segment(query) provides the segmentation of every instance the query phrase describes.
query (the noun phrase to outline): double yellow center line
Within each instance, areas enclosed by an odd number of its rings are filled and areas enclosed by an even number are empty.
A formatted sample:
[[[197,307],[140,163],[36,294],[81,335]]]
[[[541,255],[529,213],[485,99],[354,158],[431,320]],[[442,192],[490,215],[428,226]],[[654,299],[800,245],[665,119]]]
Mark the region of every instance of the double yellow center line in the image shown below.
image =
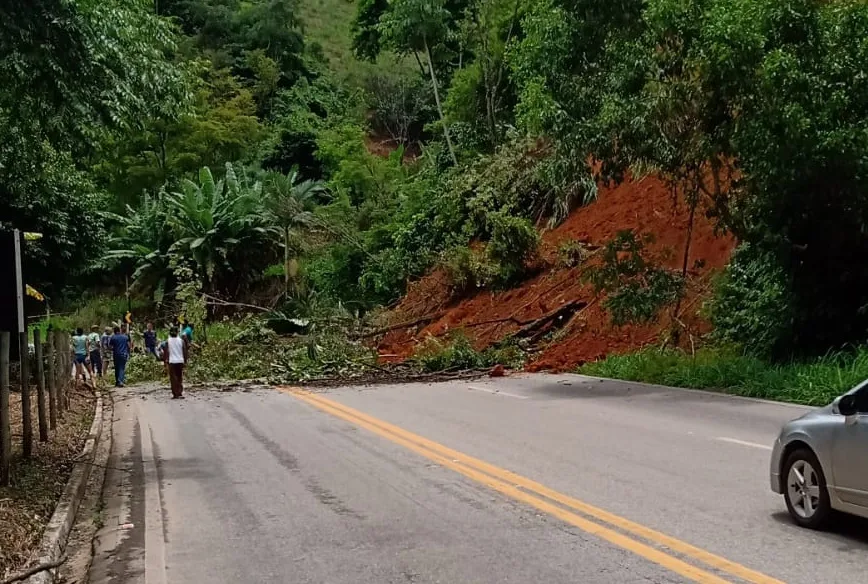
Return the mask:
[[[705,584],[726,584],[730,581],[708,570],[712,568],[718,572],[754,584],[784,584],[778,580],[679,540],[551,489],[530,479],[464,454],[317,394],[294,388],[282,388],[281,390],[312,406],[391,441],[515,500],[525,504],[655,563],[694,582]]]

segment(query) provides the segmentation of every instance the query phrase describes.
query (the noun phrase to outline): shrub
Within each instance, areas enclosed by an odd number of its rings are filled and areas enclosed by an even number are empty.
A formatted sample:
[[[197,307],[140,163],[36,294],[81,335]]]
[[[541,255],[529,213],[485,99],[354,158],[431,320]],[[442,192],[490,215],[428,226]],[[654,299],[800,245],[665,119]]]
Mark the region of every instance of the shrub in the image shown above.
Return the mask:
[[[601,264],[587,269],[584,277],[592,283],[597,293],[604,292],[607,296],[602,305],[610,312],[614,324],[618,326],[633,322],[645,323],[655,321],[662,308],[678,300],[683,293],[683,280],[680,276],[653,264],[643,254],[645,245],[653,241],[652,236],[647,235],[639,239],[632,230],[625,230],[618,233],[605,247]]]
[[[531,222],[526,219],[509,215],[502,212],[495,212],[488,215],[488,220],[491,231],[491,238],[486,248],[486,256],[498,266],[496,279],[498,284],[505,285],[516,281],[526,274],[527,263],[537,255],[539,241],[539,235]]]
[[[490,284],[497,274],[497,266],[493,265],[487,261],[485,254],[467,247],[458,247],[443,253],[442,265],[450,281],[452,293],[457,296],[467,294],[475,289],[484,288]]]
[[[418,347],[413,357],[414,361],[420,365],[423,370],[431,372],[485,368],[500,364],[513,369],[519,369],[524,366],[525,354],[516,344],[507,344],[497,347],[492,347],[481,352],[476,350],[466,336],[460,331],[450,335],[445,339],[429,337]]]
[[[423,370],[430,372],[452,370],[474,369],[484,366],[481,354],[473,348],[467,337],[460,333],[455,333],[444,341],[430,336],[419,346],[414,355],[413,359],[420,365]]]
[[[774,255],[755,246],[743,243],[735,251],[725,273],[717,283],[714,296],[709,306],[715,339],[740,345],[749,353],[765,357],[778,356],[788,348],[793,321],[791,298],[786,274]]]
[[[588,258],[591,252],[587,244],[577,240],[564,240],[559,246],[557,254],[558,260],[558,266],[565,268],[571,268],[579,266]]]

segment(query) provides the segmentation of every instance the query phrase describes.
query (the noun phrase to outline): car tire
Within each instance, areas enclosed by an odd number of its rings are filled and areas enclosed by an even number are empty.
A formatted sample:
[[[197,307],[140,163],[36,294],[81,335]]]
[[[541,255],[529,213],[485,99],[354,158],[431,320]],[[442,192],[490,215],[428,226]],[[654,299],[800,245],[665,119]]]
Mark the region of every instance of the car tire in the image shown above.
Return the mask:
[[[811,529],[821,529],[829,520],[832,510],[825,475],[819,461],[814,452],[806,448],[800,448],[787,455],[782,474],[784,496],[788,510],[791,516],[798,525]],[[801,488],[795,477],[805,474],[806,470],[811,477],[805,479],[811,483]],[[810,503],[806,504],[805,497],[808,487],[817,495],[813,496],[808,495]],[[795,466],[796,472],[792,474]]]

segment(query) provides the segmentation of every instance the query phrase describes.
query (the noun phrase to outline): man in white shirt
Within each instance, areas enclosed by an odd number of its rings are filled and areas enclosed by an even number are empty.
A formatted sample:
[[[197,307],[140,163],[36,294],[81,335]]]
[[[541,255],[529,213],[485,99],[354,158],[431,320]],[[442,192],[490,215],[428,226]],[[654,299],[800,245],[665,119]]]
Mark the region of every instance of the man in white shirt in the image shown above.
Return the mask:
[[[188,346],[185,338],[179,336],[178,328],[173,326],[170,330],[166,348],[163,352],[163,359],[167,366],[168,370],[172,395],[172,399],[184,399],[183,392],[183,373],[184,367],[188,359]]]

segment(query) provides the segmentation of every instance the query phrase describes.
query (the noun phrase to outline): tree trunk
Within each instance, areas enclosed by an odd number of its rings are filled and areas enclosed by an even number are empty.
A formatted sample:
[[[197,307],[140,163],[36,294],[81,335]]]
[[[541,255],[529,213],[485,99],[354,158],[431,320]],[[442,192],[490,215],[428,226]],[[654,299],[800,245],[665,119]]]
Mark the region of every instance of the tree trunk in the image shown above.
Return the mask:
[[[46,361],[47,365],[46,378],[48,390],[49,402],[49,430],[56,430],[57,420],[56,378],[55,351],[56,344],[55,341],[56,332],[48,329],[46,337]]]
[[[436,104],[443,128],[445,138],[450,155],[454,164],[458,166],[457,158],[451,141],[448,124],[443,113],[436,76],[434,71],[433,62],[429,46],[425,37],[423,37],[424,45],[428,62],[428,68],[432,82],[435,99]]]
[[[48,441],[48,422],[45,395],[45,377],[43,355],[43,347],[41,335],[41,331],[37,327],[33,333],[33,337],[35,349],[36,378],[37,382],[37,404],[38,420],[39,438],[40,442],[44,442]]]
[[[687,238],[684,251],[682,270],[682,277],[686,277],[688,267],[689,255],[691,244],[696,209],[698,202],[698,198],[696,194],[687,200],[690,207],[687,234]]]
[[[496,149],[498,145],[499,141],[497,133],[497,128],[495,116],[495,103],[497,88],[491,85],[492,80],[489,74],[488,66],[484,66],[486,70],[484,74],[486,86],[486,115],[492,147]]]
[[[413,54],[418,65],[421,73],[423,76],[425,73],[425,68],[420,59],[419,56],[418,52],[414,50]]]
[[[285,249],[284,258],[285,283],[284,296],[287,300],[289,297],[290,273],[290,246],[289,242],[290,236],[290,230],[288,226],[284,228],[284,245]]]

